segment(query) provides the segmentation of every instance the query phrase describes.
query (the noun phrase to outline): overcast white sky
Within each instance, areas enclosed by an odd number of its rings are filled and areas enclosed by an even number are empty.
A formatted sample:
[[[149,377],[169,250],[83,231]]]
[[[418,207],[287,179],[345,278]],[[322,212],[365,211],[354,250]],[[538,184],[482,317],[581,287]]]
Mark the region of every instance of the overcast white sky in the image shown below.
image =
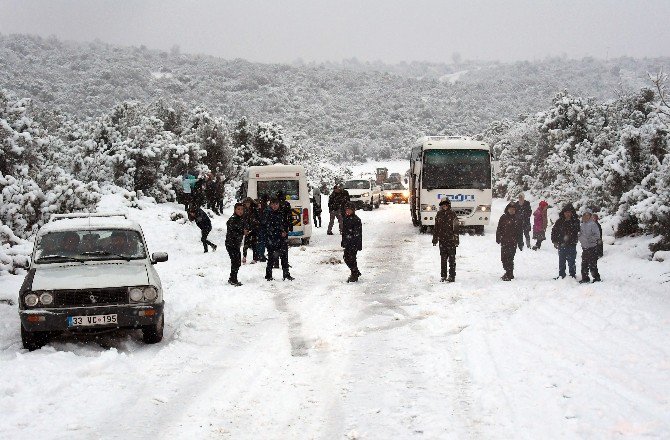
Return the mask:
[[[361,60],[450,62],[455,51],[465,59],[512,61],[529,60],[564,54],[572,58],[591,56],[602,58],[625,55],[637,57],[670,55],[670,0],[502,0],[498,1],[458,0],[239,0],[146,0],[0,0],[0,34],[23,33],[57,36],[64,40],[91,41],[97,38],[108,43],[164,49],[179,45],[182,52],[209,54],[226,58],[240,58],[264,62],[290,62],[298,58],[308,61],[340,60],[355,57]]]

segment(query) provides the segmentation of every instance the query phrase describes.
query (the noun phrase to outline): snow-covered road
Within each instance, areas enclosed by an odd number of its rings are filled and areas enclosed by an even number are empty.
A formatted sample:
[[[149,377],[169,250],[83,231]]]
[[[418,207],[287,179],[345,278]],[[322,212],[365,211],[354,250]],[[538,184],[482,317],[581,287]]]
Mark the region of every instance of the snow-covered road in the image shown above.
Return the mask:
[[[439,284],[439,256],[430,239],[411,226],[407,206],[393,205],[360,214],[364,225],[364,251],[360,254],[361,282],[355,285],[343,282],[348,275],[345,264],[330,264],[341,259],[339,236],[326,236],[325,228],[317,229],[310,246],[289,250],[295,282],[265,282],[261,265],[244,265],[240,273],[241,289],[226,285],[229,263],[225,252],[202,254],[196,226],[168,221],[174,205],[149,205],[130,214],[143,225],[151,251],[169,251],[171,261],[157,266],[165,289],[167,333],[162,344],[143,346],[139,334],[108,335],[99,340],[62,338],[31,354],[21,349],[17,308],[0,301],[0,438],[126,439],[145,438],[291,438],[428,438],[670,438],[670,301],[667,264],[646,261],[637,255],[642,242],[628,239],[606,247],[606,257],[601,261],[602,285],[579,285],[573,280],[553,281],[557,260],[554,250],[525,251],[517,255],[516,281],[504,283],[492,224],[485,237],[463,236],[459,249],[457,283]],[[0,299],[15,299],[22,276],[0,278]],[[223,242],[225,219],[215,218],[212,241]],[[499,217],[504,202],[496,202],[494,216]]]

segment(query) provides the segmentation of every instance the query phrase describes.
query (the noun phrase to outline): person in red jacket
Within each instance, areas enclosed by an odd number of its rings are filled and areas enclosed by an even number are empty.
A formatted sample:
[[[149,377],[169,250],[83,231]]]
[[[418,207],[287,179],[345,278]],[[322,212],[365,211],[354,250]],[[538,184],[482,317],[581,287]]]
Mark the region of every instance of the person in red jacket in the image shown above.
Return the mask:
[[[509,203],[506,208],[504,213],[499,220],[496,232],[496,242],[501,245],[501,259],[505,273],[501,278],[504,281],[511,281],[514,277],[514,259],[517,247],[521,252],[523,249],[523,223],[517,217],[517,208],[515,203]]]

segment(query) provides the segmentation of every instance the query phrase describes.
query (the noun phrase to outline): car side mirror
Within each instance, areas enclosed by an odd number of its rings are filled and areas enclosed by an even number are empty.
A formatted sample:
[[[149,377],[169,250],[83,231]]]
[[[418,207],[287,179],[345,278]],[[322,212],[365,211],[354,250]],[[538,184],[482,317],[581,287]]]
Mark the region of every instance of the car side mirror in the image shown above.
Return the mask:
[[[152,254],[151,259],[152,264],[169,261],[168,260],[168,254],[165,252],[157,252]]]

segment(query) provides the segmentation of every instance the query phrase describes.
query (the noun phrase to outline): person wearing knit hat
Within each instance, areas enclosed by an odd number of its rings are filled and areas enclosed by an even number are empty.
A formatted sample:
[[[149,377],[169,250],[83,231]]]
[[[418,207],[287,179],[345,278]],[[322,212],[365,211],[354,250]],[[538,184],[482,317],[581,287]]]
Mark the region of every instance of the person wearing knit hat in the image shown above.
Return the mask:
[[[548,217],[547,210],[549,206],[547,202],[543,200],[539,204],[538,208],[534,211],[533,216],[534,219],[533,224],[533,238],[536,242],[532,249],[536,250],[540,249],[542,243],[546,238],[546,231],[548,224]]]

